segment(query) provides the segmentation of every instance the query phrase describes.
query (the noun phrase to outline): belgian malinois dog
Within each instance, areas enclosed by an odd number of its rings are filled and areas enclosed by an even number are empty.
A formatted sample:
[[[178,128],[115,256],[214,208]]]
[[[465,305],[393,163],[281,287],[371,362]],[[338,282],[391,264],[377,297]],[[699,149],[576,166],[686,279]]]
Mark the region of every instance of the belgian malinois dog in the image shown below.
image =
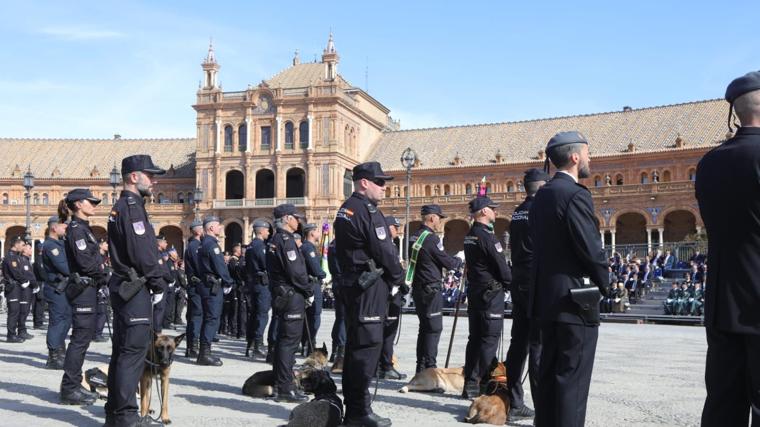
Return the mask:
[[[506,366],[495,358],[490,365],[490,379],[486,387],[486,394],[480,396],[474,400],[469,409],[464,421],[472,424],[485,423],[496,425],[504,425],[509,418],[510,402],[507,386]]]
[[[242,394],[254,397],[271,397],[274,393],[274,374],[272,370],[256,372],[243,383]],[[300,381],[306,370],[324,370],[328,363],[328,351],[325,343],[321,348],[316,348],[302,364],[293,368],[294,377],[297,387],[301,388]]]
[[[428,368],[418,373],[404,386],[398,391],[404,393],[411,391],[415,391],[439,393],[444,393],[448,392],[455,393],[461,393],[464,387],[464,381],[463,368]]]
[[[154,377],[160,378],[161,388],[160,392],[161,398],[161,408],[160,419],[165,424],[171,423],[168,413],[169,392],[168,394],[171,366],[176,349],[184,338],[184,333],[176,337],[172,337],[165,335],[158,335],[154,333],[153,345],[149,349],[146,358],[145,366],[140,381],[139,389],[140,399],[140,413],[144,418],[150,411],[151,384]]]

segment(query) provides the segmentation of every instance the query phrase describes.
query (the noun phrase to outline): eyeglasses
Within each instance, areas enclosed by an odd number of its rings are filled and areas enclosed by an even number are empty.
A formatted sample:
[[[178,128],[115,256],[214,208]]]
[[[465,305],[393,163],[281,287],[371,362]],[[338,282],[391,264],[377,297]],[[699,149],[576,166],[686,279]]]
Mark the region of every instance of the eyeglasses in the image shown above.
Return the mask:
[[[376,185],[380,187],[382,187],[386,185],[386,181],[383,179],[373,179],[369,181],[373,182]]]

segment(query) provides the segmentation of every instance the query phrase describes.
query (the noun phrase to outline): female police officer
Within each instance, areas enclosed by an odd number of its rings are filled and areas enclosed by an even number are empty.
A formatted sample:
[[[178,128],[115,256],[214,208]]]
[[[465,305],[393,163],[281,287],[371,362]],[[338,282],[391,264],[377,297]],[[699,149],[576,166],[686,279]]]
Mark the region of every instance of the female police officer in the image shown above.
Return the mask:
[[[48,304],[49,316],[49,325],[47,333],[47,344],[49,351],[49,355],[46,368],[59,370],[64,368],[65,346],[65,338],[71,326],[71,307],[64,293],[68,281],[69,271],[63,238],[68,224],[60,222],[60,217],[54,216],[48,220],[48,233],[42,248],[42,260],[45,285],[43,289],[44,296]]]
[[[64,363],[64,373],[61,385],[61,401],[65,404],[79,405],[83,404],[88,405],[95,402],[98,396],[87,391],[81,386],[82,378],[81,371],[87,349],[95,334],[96,323],[97,287],[105,284],[106,275],[97,240],[91,231],[88,219],[95,213],[95,208],[101,202],[88,189],[73,189],[59,205],[58,211],[61,222],[71,218],[66,231],[65,247],[71,277],[65,293],[72,308],[72,320],[73,332]]]

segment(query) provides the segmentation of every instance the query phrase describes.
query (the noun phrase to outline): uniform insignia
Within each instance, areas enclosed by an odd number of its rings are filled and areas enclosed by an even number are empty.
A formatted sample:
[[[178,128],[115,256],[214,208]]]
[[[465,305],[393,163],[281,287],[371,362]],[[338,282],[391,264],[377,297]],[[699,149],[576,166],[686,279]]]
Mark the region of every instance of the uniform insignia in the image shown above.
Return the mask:
[[[76,240],[75,243],[78,249],[82,251],[84,251],[86,248],[86,243],[85,239],[78,239],[80,240]]]
[[[58,248],[53,248],[51,251],[51,252],[53,256],[57,256],[59,255],[59,251]]]
[[[381,240],[385,240],[387,236],[386,233],[386,228],[383,226],[379,227],[376,227],[375,229],[377,237]]]
[[[134,200],[134,198],[130,196],[128,196],[127,199],[127,203],[130,205],[132,205],[136,204],[136,200]]]
[[[503,250],[502,246],[500,242],[496,242],[495,245],[496,250],[497,250],[500,254]]]
[[[28,271],[29,270],[29,266],[28,265],[24,265],[23,267],[25,271]]]
[[[159,259],[158,262],[159,265],[162,265],[163,264],[163,260],[161,259]]]
[[[288,250],[287,253],[288,260],[293,261],[295,261],[297,256],[295,250]]]
[[[112,210],[110,213],[108,220],[110,222],[116,222],[116,217],[118,216],[118,212],[116,210]]]
[[[314,251],[312,251],[309,253],[310,257],[314,258],[316,256]]]
[[[441,240],[439,240],[437,244],[438,249],[442,251],[444,250],[444,248],[443,244]]]
[[[219,247],[215,247],[214,249],[214,253],[218,255],[219,253],[220,255],[220,251]]]
[[[97,241],[94,236],[90,233],[88,233],[88,236],[91,241],[91,242],[96,243],[97,243]]]
[[[340,208],[337,213],[336,215],[336,219],[342,219],[346,220],[350,222],[351,218],[354,214],[354,213],[351,209],[345,208]]]
[[[146,230],[143,221],[137,221],[139,222],[135,222],[132,224],[134,232],[138,235],[142,235],[144,234]]]
[[[15,267],[13,268],[17,267],[17,263],[16,261],[12,261],[11,263],[12,267]]]
[[[377,208],[373,205],[370,203],[368,203],[367,206],[369,212],[373,214],[377,212]]]

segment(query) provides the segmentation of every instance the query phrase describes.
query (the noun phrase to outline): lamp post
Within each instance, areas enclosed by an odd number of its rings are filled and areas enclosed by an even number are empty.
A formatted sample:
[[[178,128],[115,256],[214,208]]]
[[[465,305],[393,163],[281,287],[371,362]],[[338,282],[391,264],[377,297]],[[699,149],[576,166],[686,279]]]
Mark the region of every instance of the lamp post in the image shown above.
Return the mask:
[[[23,175],[23,185],[26,191],[25,195],[26,213],[26,217],[25,240],[30,242],[31,236],[31,232],[30,225],[31,220],[30,203],[31,190],[34,188],[34,176],[29,165],[27,172]]]
[[[416,152],[409,147],[402,153],[401,160],[401,164],[406,170],[406,179],[407,183],[406,188],[406,213],[404,231],[404,254],[403,258],[408,266],[409,252],[409,231],[410,209],[410,196],[411,190],[410,186],[411,178],[411,170],[414,166],[416,161]]]
[[[203,196],[203,190],[200,188],[196,188],[194,191],[193,196],[193,200],[195,207],[195,219],[198,220],[199,218],[200,209],[199,205],[202,200]]]
[[[113,190],[113,191],[111,199],[112,199],[112,204],[115,204],[116,200],[116,187],[119,185],[120,181],[120,174],[118,170],[115,165],[114,166],[110,173],[110,185],[112,186]]]

